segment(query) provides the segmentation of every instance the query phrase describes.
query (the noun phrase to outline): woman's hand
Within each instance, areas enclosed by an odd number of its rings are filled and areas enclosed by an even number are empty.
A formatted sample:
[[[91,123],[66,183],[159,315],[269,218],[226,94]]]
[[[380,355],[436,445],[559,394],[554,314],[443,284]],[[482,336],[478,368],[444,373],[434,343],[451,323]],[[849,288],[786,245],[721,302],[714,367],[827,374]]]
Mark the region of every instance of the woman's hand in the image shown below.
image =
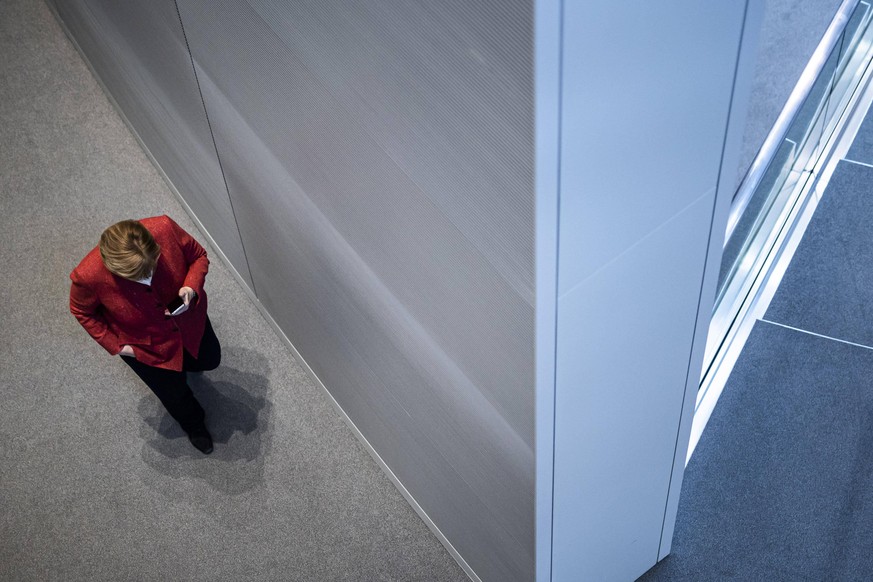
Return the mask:
[[[186,286],[180,289],[178,293],[179,297],[183,299],[183,306],[179,310],[174,313],[170,313],[169,310],[165,310],[165,315],[180,315],[188,310],[190,303],[196,295],[195,291],[191,288]]]
[[[124,356],[135,357],[135,354],[132,347],[129,345],[123,345],[119,354],[119,355]]]

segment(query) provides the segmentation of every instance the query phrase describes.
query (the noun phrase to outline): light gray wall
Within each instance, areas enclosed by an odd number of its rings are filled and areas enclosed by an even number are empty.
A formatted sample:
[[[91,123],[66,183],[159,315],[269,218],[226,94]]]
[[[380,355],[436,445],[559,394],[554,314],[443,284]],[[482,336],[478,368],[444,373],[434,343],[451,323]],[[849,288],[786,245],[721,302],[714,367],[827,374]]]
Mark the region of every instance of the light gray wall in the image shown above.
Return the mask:
[[[470,565],[483,579],[529,579],[533,566],[533,229],[531,7],[523,3],[295,3],[183,0],[180,5],[259,298],[379,455]]]
[[[527,0],[463,2],[212,0],[178,0],[181,25],[172,0],[142,3],[80,0],[56,3],[62,17],[135,128],[182,195],[247,281],[261,302],[366,439],[472,569],[485,580],[530,580],[534,569],[534,344],[533,3]]]
[[[679,427],[696,390],[702,354],[693,349],[706,340],[699,320],[709,320],[713,287],[704,283],[707,262],[717,270],[719,253],[708,251],[715,232],[724,232],[724,222],[714,223],[718,200],[730,199],[731,188],[719,188],[723,160],[736,164],[739,130],[728,131],[732,99],[747,2],[735,0],[713,4],[685,1],[652,4],[572,3],[563,5],[559,172],[559,214],[554,434],[538,432],[538,439],[554,439],[553,497],[548,508],[538,496],[538,512],[552,511],[552,555],[538,554],[538,562],[549,558],[552,580],[633,580],[657,562],[662,546],[665,514],[674,474],[674,460],[689,435]],[[747,96],[741,91],[734,100],[743,105]]]
[[[240,275],[251,285],[244,252],[203,107],[174,0],[157,0],[146,2],[119,2],[111,0],[49,0],[104,85],[161,169],[214,238]]]
[[[561,20],[561,0],[538,0],[536,4],[535,23],[535,92],[536,236],[536,356],[535,364],[536,382],[535,416],[536,420],[535,497],[535,530],[536,580],[542,582],[551,581],[552,523],[553,511],[554,436],[558,243],[558,205],[560,158]]]
[[[728,117],[709,240],[695,333],[689,363],[689,369],[675,452],[658,559],[663,559],[670,553],[690,439],[711,316],[716,294],[723,252],[724,236],[734,192],[734,171],[741,156],[743,131],[754,96],[752,92],[755,62],[760,48],[760,31],[764,10],[764,2],[757,0],[749,0],[747,4],[741,44],[736,66],[732,100]]]

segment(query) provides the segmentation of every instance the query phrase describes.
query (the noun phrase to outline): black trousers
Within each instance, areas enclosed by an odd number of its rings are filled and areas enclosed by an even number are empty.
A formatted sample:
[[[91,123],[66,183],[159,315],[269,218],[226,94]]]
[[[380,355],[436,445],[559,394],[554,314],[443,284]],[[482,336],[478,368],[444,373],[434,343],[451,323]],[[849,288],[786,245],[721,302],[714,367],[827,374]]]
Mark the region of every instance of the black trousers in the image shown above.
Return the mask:
[[[221,358],[221,346],[208,318],[199,349],[199,355],[196,359],[185,349],[183,356],[183,371],[162,369],[144,364],[129,356],[121,356],[122,360],[133,369],[159,399],[169,413],[187,433],[195,432],[204,426],[205,414],[201,406],[194,396],[187,382],[187,371],[195,372],[213,370],[219,366]]]

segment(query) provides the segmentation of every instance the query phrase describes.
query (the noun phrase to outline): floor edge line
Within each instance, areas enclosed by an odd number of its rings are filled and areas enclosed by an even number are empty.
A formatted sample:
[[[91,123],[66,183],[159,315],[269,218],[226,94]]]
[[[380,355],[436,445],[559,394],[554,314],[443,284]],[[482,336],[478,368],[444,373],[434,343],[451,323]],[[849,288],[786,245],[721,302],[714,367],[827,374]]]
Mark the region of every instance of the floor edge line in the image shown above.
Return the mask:
[[[783,324],[762,318],[759,318],[759,321],[777,326],[821,338],[826,339],[853,346],[863,348],[869,350],[873,350],[873,346],[869,346],[825,335]]]
[[[843,161],[857,165],[859,165],[870,168],[873,168],[873,164],[871,164],[854,160],[847,158],[843,158],[842,161]]]

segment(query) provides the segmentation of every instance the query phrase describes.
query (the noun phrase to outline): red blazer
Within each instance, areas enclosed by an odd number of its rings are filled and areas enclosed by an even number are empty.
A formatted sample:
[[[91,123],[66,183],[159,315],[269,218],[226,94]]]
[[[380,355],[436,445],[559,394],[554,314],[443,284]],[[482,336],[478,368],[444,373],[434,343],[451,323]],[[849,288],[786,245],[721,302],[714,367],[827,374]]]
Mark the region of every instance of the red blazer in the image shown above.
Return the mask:
[[[150,287],[115,275],[106,269],[96,246],[71,273],[70,311],[92,337],[111,354],[118,355],[123,345],[131,345],[138,361],[157,367],[182,371],[183,348],[196,358],[205,327],[207,311],[207,297],[204,284],[209,262],[206,252],[200,244],[169,217],[167,215],[139,220],[151,233],[161,249]],[[177,316],[165,316],[166,305],[178,295],[179,289],[185,285],[197,292],[187,311]]]

